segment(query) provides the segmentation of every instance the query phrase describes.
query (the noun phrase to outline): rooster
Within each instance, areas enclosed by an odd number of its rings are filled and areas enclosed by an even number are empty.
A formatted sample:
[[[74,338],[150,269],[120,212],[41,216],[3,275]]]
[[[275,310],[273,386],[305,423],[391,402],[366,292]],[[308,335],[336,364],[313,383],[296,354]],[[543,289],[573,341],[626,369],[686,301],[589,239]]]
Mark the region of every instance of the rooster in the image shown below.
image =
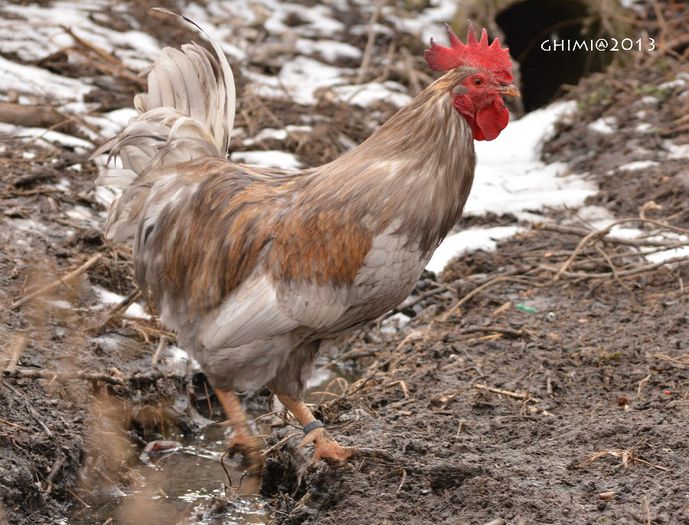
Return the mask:
[[[475,165],[474,140],[495,140],[510,118],[501,96],[516,96],[509,55],[497,38],[490,45],[484,28],[479,41],[471,28],[464,45],[447,25],[450,48],[432,43],[423,56],[431,69],[445,73],[361,144],[326,165],[301,171],[270,169],[233,163],[226,156],[235,113],[235,91],[232,72],[220,47],[209,38],[213,53],[195,43],[164,49],[148,73],[148,92],[135,96],[134,103],[138,116],[99,150],[119,158],[122,166],[100,175],[97,184],[119,187],[123,192],[110,208],[105,237],[116,242],[132,241],[136,281],[157,307],[162,323],[177,332],[180,344],[200,363],[223,407],[234,431],[230,448],[243,453],[250,473],[262,469],[261,441],[252,434],[236,391],[268,387],[304,427],[304,443],[314,443],[314,461],[345,462],[355,451],[334,441],[301,399],[320,345],[391,310],[408,296],[433,252],[459,218],[471,188]]]

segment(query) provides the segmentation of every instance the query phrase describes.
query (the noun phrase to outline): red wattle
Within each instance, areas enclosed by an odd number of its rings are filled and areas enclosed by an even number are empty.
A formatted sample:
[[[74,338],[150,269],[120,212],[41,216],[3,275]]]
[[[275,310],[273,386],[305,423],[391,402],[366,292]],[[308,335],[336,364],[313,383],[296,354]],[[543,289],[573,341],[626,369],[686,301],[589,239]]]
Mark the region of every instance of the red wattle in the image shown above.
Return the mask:
[[[474,129],[474,136],[475,140],[494,140],[507,125],[509,121],[509,112],[504,105],[502,98],[496,97],[491,104],[485,106],[475,113],[475,127],[479,130],[478,134]]]

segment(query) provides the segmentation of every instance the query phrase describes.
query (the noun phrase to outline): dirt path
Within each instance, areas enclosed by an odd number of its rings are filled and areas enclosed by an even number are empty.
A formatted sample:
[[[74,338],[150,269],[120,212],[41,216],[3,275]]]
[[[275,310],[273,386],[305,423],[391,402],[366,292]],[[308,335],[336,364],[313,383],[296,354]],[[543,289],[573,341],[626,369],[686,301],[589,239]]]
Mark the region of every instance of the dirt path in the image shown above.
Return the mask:
[[[372,523],[485,523],[500,517],[510,523],[645,523],[680,523],[689,520],[686,485],[689,409],[687,342],[689,338],[688,300],[679,283],[689,275],[685,270],[644,277],[624,288],[614,281],[559,285],[535,289],[525,285],[503,284],[486,292],[445,323],[429,325],[426,318],[414,322],[406,340],[390,339],[369,369],[370,380],[358,393],[329,404],[325,414],[336,434],[355,446],[381,448],[393,454],[390,461],[366,459],[339,470],[324,466],[297,490],[293,481],[280,488],[293,499],[281,500],[279,523],[360,524],[363,515]],[[479,254],[466,258],[456,270],[468,275],[508,268],[523,254],[572,245],[538,233],[502,244],[497,254]],[[279,460],[289,461],[287,452]]]

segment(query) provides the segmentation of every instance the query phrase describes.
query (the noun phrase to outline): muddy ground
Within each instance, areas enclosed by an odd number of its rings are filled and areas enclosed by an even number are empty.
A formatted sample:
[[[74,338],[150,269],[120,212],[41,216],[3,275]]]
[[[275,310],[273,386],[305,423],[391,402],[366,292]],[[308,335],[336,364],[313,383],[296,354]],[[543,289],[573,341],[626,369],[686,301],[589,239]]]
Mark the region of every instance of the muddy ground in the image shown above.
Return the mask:
[[[491,253],[477,252],[459,258],[441,275],[425,275],[414,295],[419,302],[401,310],[413,320],[398,329],[372,324],[327,350],[322,364],[338,375],[311,394],[317,412],[341,443],[383,451],[339,467],[306,465],[311,450],[295,448],[300,438],[277,418],[259,427],[271,449],[263,479],[261,513],[244,521],[284,524],[415,524],[552,523],[689,524],[689,329],[688,268],[685,260],[653,267],[634,253],[639,247],[610,240],[585,244],[564,273],[554,278],[589,230],[590,217],[575,210],[551,210],[547,224],[532,226]],[[139,455],[148,442],[198,436],[208,419],[223,420],[198,373],[164,356],[151,364],[160,339],[175,340],[154,321],[128,316],[100,302],[92,287],[96,284],[125,296],[134,290],[127,249],[103,243],[99,227],[66,214],[77,204],[99,213],[103,211],[91,187],[97,170],[86,154],[33,141],[5,141],[0,158],[2,169],[0,237],[0,338],[4,349],[0,387],[0,523],[222,523],[227,522],[234,492],[163,518],[149,502],[156,491],[142,482]],[[688,140],[676,118],[687,105],[683,85],[665,86],[679,63],[672,57],[634,69],[615,68],[569,95],[578,101],[580,114],[562,125],[544,150],[546,160],[567,162],[573,171],[585,173],[602,188],[587,204],[619,218],[641,216],[661,222],[635,224],[652,232],[689,228],[686,158],[668,158],[668,140],[680,145]],[[342,130],[358,141],[369,133],[360,112],[324,102],[325,127],[316,133],[319,145]],[[101,258],[85,273],[41,298],[16,306],[30,290],[66,274],[99,253]],[[327,148],[296,142],[289,146],[310,163],[338,154],[339,146]],[[614,115],[617,131],[605,136],[587,127],[590,121]],[[246,399],[254,413],[268,412],[269,400],[261,393]],[[640,171],[616,170],[622,163],[651,159],[658,163]],[[470,223],[513,224],[515,216],[472,218]],[[121,500],[132,502],[101,518],[96,509]],[[266,107],[248,104],[246,114],[260,122]],[[269,109],[289,123],[289,108],[277,104]],[[56,191],[52,186],[67,177],[70,191]],[[110,96],[109,109],[126,103]],[[650,93],[658,102],[641,102]]]

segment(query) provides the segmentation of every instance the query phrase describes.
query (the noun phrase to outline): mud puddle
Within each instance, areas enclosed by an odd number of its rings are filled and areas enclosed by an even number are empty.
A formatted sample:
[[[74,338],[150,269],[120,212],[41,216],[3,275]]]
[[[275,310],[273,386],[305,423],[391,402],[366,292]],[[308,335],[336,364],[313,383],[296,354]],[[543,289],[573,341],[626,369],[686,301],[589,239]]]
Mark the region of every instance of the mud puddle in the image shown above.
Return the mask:
[[[84,498],[83,504],[67,521],[70,525],[108,524],[145,522],[151,525],[234,525],[269,524],[268,502],[260,496],[247,493],[247,486],[243,479],[239,455],[222,461],[231,434],[225,423],[209,420],[209,424],[194,434],[181,435],[173,433],[163,436],[161,440],[149,443],[154,452],[142,451],[137,464],[131,468],[130,477],[136,480],[132,487],[125,490],[116,488],[107,497],[100,493]],[[316,368],[308,383],[307,402],[319,403],[343,379],[352,381],[352,372],[332,365]],[[268,406],[252,407],[247,412],[249,417],[256,420],[255,431],[268,438],[272,431]],[[276,401],[273,410],[280,409]]]

